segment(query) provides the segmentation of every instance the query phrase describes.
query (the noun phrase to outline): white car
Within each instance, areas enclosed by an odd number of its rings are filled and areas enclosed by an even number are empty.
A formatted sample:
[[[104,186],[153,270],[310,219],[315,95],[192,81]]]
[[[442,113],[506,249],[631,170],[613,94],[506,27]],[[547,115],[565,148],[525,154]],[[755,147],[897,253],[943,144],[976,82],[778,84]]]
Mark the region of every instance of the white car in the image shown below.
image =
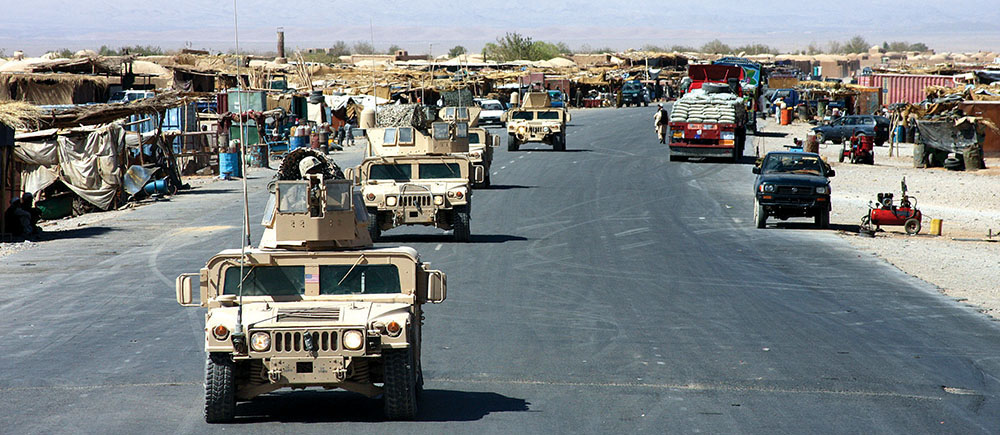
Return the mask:
[[[492,99],[477,99],[476,102],[482,110],[479,117],[479,125],[493,124],[503,126],[503,122],[501,121],[501,117],[505,111],[504,107],[498,100]]]

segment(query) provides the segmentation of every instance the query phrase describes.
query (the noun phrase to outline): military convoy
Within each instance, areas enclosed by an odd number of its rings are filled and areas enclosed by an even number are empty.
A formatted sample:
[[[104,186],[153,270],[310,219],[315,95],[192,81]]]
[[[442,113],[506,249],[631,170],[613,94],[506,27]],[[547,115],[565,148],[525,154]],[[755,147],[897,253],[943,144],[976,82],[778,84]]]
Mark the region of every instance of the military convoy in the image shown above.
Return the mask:
[[[462,242],[470,241],[470,211],[472,199],[472,185],[485,183],[486,177],[485,166],[474,164],[470,154],[469,137],[470,107],[449,107],[441,109],[439,113],[427,113],[429,108],[417,107],[412,108],[418,116],[411,116],[407,122],[368,129],[369,143],[365,158],[359,166],[349,171],[353,180],[360,185],[365,205],[373,218],[369,225],[370,238],[377,241],[382,232],[402,225],[424,225],[452,231],[456,240]]]
[[[555,151],[566,151],[566,125],[572,119],[567,109],[551,107],[549,96],[547,92],[527,92],[524,97],[520,107],[507,111],[502,119],[506,124],[508,135],[508,151],[518,151],[521,144],[529,142],[539,142],[551,145]]]
[[[446,297],[446,275],[422,262],[416,251],[406,247],[372,249],[367,227],[368,213],[350,180],[339,178],[321,154],[300,153],[286,158],[277,180],[271,184],[271,195],[263,221],[265,230],[258,248],[224,250],[211,258],[199,273],[183,274],[176,279],[176,299],[183,306],[207,307],[205,322],[205,421],[212,423],[234,421],[237,403],[278,389],[316,387],[354,391],[369,397],[382,396],[385,416],[390,419],[410,419],[415,417],[423,382],[421,363],[422,303],[441,303]],[[287,177],[297,165],[301,169],[298,177]]]

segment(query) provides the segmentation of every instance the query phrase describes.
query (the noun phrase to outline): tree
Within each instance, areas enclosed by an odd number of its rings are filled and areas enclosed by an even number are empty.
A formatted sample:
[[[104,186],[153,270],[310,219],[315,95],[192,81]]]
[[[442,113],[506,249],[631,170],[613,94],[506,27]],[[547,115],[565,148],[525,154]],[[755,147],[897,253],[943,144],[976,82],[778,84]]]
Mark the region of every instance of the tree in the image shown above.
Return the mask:
[[[697,51],[694,47],[683,45],[672,45],[669,50],[671,52],[693,52]]]
[[[864,53],[868,51],[871,45],[866,39],[859,35],[856,35],[853,37],[844,44],[842,48],[844,53]]]
[[[575,52],[582,54],[598,54],[611,53],[615,51],[609,47],[597,48],[593,48],[588,44],[584,44]]]
[[[115,56],[120,55],[120,52],[111,48],[106,45],[102,45],[98,51],[98,54],[102,56]]]
[[[810,42],[805,51],[804,50],[804,54],[813,55],[819,54],[823,53],[823,51],[816,42]]]
[[[403,50],[402,47],[399,46],[395,44],[391,44],[387,50],[387,54],[391,54],[390,55],[394,54],[398,51]]]
[[[359,41],[354,43],[351,49],[351,54],[361,54],[366,55],[375,54],[375,50],[373,45],[367,42]]]
[[[74,52],[66,48],[62,48],[56,52],[60,58],[72,58],[74,54]]]
[[[451,58],[457,57],[459,56],[467,53],[467,51],[465,47],[460,45],[457,45],[449,50],[448,55]]]
[[[330,49],[329,52],[330,55],[335,57],[346,56],[351,54],[350,50],[345,42],[341,40],[337,40],[334,44]]]
[[[721,54],[732,53],[733,51],[730,47],[722,42],[718,38],[705,44],[701,48],[701,52],[704,53],[717,54]]]
[[[502,37],[498,37],[495,43],[487,43],[484,47],[483,52],[486,57],[503,62],[524,59],[530,59],[531,51],[533,42],[532,38],[524,36],[515,32],[508,32]]]
[[[765,44],[753,43],[732,49],[732,53],[744,53],[747,55],[770,54],[774,54],[778,53],[778,50]]]
[[[829,41],[828,44],[828,52],[831,53],[843,53],[843,44],[837,41]]]

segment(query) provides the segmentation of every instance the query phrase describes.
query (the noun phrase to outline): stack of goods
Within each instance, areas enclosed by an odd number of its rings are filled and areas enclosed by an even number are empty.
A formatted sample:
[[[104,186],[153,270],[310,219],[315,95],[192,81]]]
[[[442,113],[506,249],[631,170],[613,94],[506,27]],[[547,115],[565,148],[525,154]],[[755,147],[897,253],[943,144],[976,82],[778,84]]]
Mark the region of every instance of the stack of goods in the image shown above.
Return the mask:
[[[695,90],[687,94],[675,103],[670,115],[670,122],[707,123],[736,123],[745,119],[745,108],[741,99],[737,95],[730,93],[706,93],[699,90]]]

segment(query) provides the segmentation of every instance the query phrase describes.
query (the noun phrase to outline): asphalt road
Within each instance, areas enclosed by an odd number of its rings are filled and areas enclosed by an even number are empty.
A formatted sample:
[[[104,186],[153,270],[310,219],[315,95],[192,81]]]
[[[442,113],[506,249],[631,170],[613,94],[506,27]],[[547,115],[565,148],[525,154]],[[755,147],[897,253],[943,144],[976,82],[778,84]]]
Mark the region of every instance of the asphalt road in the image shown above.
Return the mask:
[[[203,310],[179,307],[174,301],[173,280],[178,273],[196,271],[215,251],[240,245],[239,182],[218,182],[163,203],[144,206],[113,220],[53,235],[54,240],[0,260],[0,433],[203,433],[233,430],[243,433],[513,433],[995,433],[1000,431],[997,376],[1000,371],[1000,330],[995,322],[872,256],[855,251],[833,231],[811,230],[809,221],[752,229],[752,176],[748,165],[717,162],[669,162],[666,149],[655,142],[651,108],[577,110],[568,134],[568,152],[551,152],[546,146],[527,145],[515,154],[499,148],[494,165],[494,188],[474,192],[471,244],[456,244],[441,231],[413,227],[390,230],[380,245],[407,244],[449,275],[448,301],[427,308],[423,365],[427,383],[417,422],[381,422],[379,402],[346,392],[284,391],[238,406],[239,424],[212,427],[202,422]],[[256,239],[267,173],[250,180]]]

